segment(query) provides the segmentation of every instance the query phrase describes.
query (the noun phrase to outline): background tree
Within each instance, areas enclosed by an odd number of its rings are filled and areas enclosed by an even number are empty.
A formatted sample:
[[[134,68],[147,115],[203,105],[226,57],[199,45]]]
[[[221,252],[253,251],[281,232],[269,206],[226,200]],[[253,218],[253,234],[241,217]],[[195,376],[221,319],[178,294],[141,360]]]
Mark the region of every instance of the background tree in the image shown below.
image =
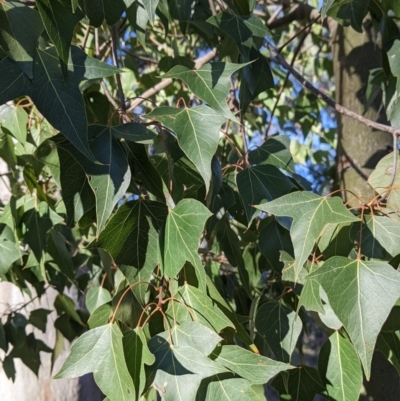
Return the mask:
[[[75,378],[90,373],[108,400],[153,400],[159,395],[166,400],[265,399],[266,383],[270,384],[267,397],[272,400],[274,390],[284,399],[358,400],[364,376],[369,381],[374,349],[398,382],[398,332],[397,303],[400,297],[398,265],[400,224],[398,215],[397,108],[398,6],[392,0],[307,2],[238,0],[226,1],[107,1],[99,2],[38,0],[34,2],[0,2],[0,50],[1,157],[6,163],[11,197],[1,214],[0,285],[14,286],[33,299],[22,305],[6,305],[0,324],[0,345],[4,372],[13,381],[16,375],[14,361],[19,359],[37,375],[44,352],[50,354],[50,368],[42,369],[42,376],[49,379],[66,343],[77,339],[56,378]],[[330,335],[320,349],[311,316],[317,317]],[[55,327],[56,339],[42,341],[33,328],[46,332],[46,325]],[[343,187],[343,199],[327,196],[337,184]],[[46,384],[42,392],[59,400],[62,396]],[[382,61],[370,66],[363,60],[374,61],[371,42]],[[375,121],[381,109],[381,92],[387,120]],[[331,97],[334,74],[337,82],[336,103]],[[332,109],[342,116],[337,130]],[[372,367],[372,382],[377,381],[377,371]],[[50,305],[47,293],[57,292]],[[396,150],[376,164],[393,146]],[[314,359],[305,357],[312,347]],[[338,129],[340,146],[335,154]],[[375,168],[366,187],[365,178]]]

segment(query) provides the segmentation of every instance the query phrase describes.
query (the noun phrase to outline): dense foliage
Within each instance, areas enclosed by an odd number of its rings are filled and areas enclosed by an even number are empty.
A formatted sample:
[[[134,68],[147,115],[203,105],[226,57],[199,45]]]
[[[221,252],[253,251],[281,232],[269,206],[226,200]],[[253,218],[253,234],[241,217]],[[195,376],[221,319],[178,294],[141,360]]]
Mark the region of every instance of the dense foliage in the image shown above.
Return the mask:
[[[0,1],[0,157],[6,162],[11,195],[0,216],[0,277],[34,297],[43,295],[50,286],[60,292],[54,303],[58,339],[54,347],[34,337],[31,326],[44,331],[50,309],[32,309],[27,317],[11,305],[0,321],[0,344],[3,368],[10,380],[15,378],[14,358],[19,358],[37,374],[41,352],[52,352],[54,362],[63,348],[62,338],[74,343],[69,356],[55,378],[77,377],[90,372],[108,400],[155,400],[158,394],[165,400],[265,400],[265,384],[269,382],[284,400],[312,400],[317,393],[332,401],[358,400],[364,377],[369,380],[374,350],[379,350],[400,371],[400,326],[398,316],[400,289],[399,257],[400,253],[400,176],[396,150],[382,159],[368,181],[377,193],[375,199],[360,199],[351,210],[331,188],[335,128],[323,97],[304,89],[286,70],[297,67],[324,94],[332,90],[332,63],[329,40],[321,19],[333,19],[360,32],[367,13],[381,36],[383,68],[371,71],[366,103],[370,103],[383,91],[383,106],[393,127],[400,129],[399,87],[400,59],[399,3],[395,0],[323,0],[321,16],[302,27],[294,25],[271,32],[265,23],[283,12],[277,1],[235,0],[37,0],[33,2]],[[318,320],[329,335],[318,354],[318,367],[301,363],[309,320]],[[69,297],[71,287],[77,289],[78,299]],[[281,55],[290,62],[282,68]],[[299,54],[304,43],[309,51]],[[309,1],[316,8],[319,1]]]

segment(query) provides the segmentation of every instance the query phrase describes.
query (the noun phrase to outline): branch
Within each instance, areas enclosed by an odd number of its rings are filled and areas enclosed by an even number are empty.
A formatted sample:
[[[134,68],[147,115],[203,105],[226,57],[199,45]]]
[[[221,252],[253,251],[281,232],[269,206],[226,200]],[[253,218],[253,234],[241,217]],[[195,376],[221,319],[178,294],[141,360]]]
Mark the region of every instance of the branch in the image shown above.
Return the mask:
[[[144,101],[150,98],[168,86],[173,83],[173,79],[169,78],[163,79],[157,84],[143,93],[140,98],[136,98],[132,101],[128,111],[133,111],[137,107]],[[208,62],[212,60],[216,55],[216,50],[215,48],[202,57],[195,60],[195,64],[194,68],[197,69]]]
[[[393,127],[370,120],[354,112],[335,102],[334,100],[314,86],[308,81],[298,72],[291,66],[290,66],[276,48],[269,43],[265,42],[265,46],[269,49],[271,56],[271,60],[279,64],[291,73],[296,80],[304,87],[309,90],[318,98],[323,100],[327,104],[333,108],[339,113],[347,116],[358,121],[362,124],[380,131],[387,132],[397,137],[400,137],[400,130]]]
[[[289,13],[278,19],[271,22],[268,26],[269,29],[274,29],[282,27],[291,23],[294,21],[300,21],[304,20],[311,21],[319,18],[320,14],[319,10],[307,4],[303,3],[298,3],[293,6],[289,12]],[[326,17],[322,23],[324,27],[328,29],[331,32],[333,32],[337,25],[336,21],[329,17]]]

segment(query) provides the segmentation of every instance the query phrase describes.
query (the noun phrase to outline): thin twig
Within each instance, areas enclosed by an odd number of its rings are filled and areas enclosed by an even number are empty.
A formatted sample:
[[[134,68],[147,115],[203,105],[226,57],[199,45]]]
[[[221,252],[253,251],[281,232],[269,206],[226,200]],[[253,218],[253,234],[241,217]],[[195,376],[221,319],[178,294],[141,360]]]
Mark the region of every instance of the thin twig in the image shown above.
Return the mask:
[[[393,138],[393,148],[394,153],[393,157],[392,176],[390,185],[386,188],[391,188],[395,180],[397,165],[398,152],[397,147],[397,139],[400,135],[400,130],[396,128],[370,120],[350,110],[339,104],[327,95],[318,89],[308,81],[298,72],[292,66],[288,64],[284,58],[274,46],[265,41],[265,45],[269,50],[271,55],[271,59],[287,69],[302,86],[309,90],[318,98],[323,100],[327,104],[333,108],[339,113],[347,116],[370,128],[376,129],[376,130],[392,134]],[[388,191],[381,199],[384,200],[388,195]]]
[[[143,93],[140,98],[137,98],[132,101],[128,111],[132,111],[137,107],[145,100],[153,96],[173,83],[173,79],[169,78],[163,79],[157,84]],[[203,65],[212,60],[216,55],[216,50],[214,47],[210,52],[203,56],[195,60],[195,69],[199,68]]]
[[[333,108],[339,113],[347,116],[358,121],[362,124],[380,131],[387,132],[398,137],[400,136],[400,130],[393,127],[370,120],[356,113],[337,103],[331,98],[313,85],[291,66],[286,61],[274,46],[267,42],[265,42],[265,46],[269,49],[271,56],[271,60],[279,64],[291,72],[295,79],[304,87],[312,92],[317,97]]]
[[[216,15],[216,11],[213,0],[209,0],[209,3],[210,9],[212,13],[212,15]]]
[[[120,69],[120,66],[118,54],[118,30],[116,25],[110,26],[112,40],[113,60],[114,64],[116,68]],[[116,76],[117,85],[120,103],[120,106],[123,113],[127,112],[126,111],[125,99],[123,90],[122,85],[121,78],[119,73],[117,73]]]
[[[86,28],[85,32],[82,42],[81,46],[83,50],[84,49],[86,48],[86,45],[89,35],[91,26],[89,24]]]
[[[278,52],[281,53],[282,50],[304,31],[308,31],[306,36],[309,34],[311,26],[316,22],[319,20],[320,16],[318,16],[311,21],[299,31],[294,34],[291,38],[278,48]]]
[[[272,110],[270,118],[269,123],[265,132],[265,138],[268,136],[270,129],[272,125],[273,118],[275,114],[277,108],[282,94],[284,90],[289,79],[291,73],[288,69],[287,72],[284,82],[281,87],[277,95],[277,97]],[[306,38],[310,32],[310,26],[308,30],[309,31],[305,31],[298,44],[294,52],[292,59],[290,63],[290,65],[292,68],[302,47]]]

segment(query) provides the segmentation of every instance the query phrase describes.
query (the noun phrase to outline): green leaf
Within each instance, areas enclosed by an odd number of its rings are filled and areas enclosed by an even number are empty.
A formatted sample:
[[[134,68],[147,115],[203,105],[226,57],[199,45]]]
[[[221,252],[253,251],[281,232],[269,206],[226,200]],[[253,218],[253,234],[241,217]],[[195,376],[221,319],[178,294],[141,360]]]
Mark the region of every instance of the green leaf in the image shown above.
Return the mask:
[[[392,308],[400,296],[400,273],[393,269],[389,264],[378,261],[370,261],[352,260],[342,257],[334,257],[325,262],[323,266],[316,271],[311,273],[308,277],[319,282],[327,294],[329,302],[333,310],[342,323],[348,333],[361,360],[367,379],[369,379],[373,352],[378,335]]]
[[[98,286],[99,287],[91,287],[86,294],[85,304],[90,314],[91,314],[99,307],[104,304],[106,304],[112,300],[111,296],[108,290],[102,287]]]
[[[358,219],[349,212],[338,197],[327,198],[319,196],[310,192],[296,192],[284,196],[271,202],[256,207],[262,211],[271,213],[278,216],[288,216],[293,218],[293,220],[290,232],[294,248],[295,258],[295,280],[298,279],[300,270],[310,254],[325,225],[331,223],[335,224],[358,221]]]
[[[38,206],[27,211],[23,216],[22,220],[24,227],[24,242],[29,245],[37,261],[41,261],[46,249],[46,235],[50,228],[57,224],[61,223],[64,221],[60,216],[50,209],[48,204],[44,202],[40,202]]]
[[[34,82],[31,94],[32,99],[39,110],[53,126],[58,130],[81,152],[90,160],[95,160],[90,149],[87,134],[87,123],[84,102],[79,86],[81,81],[87,79],[94,79],[112,75],[118,70],[98,60],[89,57],[81,50],[75,46],[71,46],[71,57],[68,63],[68,77],[65,82],[55,49],[37,50],[34,61]]]
[[[83,334],[72,346],[71,351],[61,369],[54,378],[72,378],[81,376],[85,374],[93,372],[95,381],[102,392],[112,400],[117,400],[132,401],[136,400],[134,385],[131,377],[128,371],[123,352],[122,334],[117,324],[109,324],[91,330]]]
[[[68,316],[78,323],[83,326],[84,325],[82,321],[80,316],[75,308],[75,304],[73,300],[71,298],[64,294],[58,294],[54,302],[54,306],[59,314],[64,311]]]
[[[290,151],[290,139],[288,136],[280,135],[278,136],[270,137],[260,146],[255,149],[250,151],[248,156],[249,158],[249,162],[256,165],[263,164],[270,164],[294,174],[294,165],[292,157]]]
[[[145,364],[149,366],[153,365],[155,361],[155,357],[149,350],[144,332],[142,328],[137,328],[124,333],[123,343],[124,349],[125,359],[127,363],[128,370],[132,378],[135,385],[135,391],[136,399],[139,399],[140,395],[142,394],[146,384]]]
[[[370,258],[384,259],[388,258],[390,259],[399,254],[400,254],[400,221],[397,216],[398,215],[393,213],[387,216],[369,215],[364,216],[364,225],[362,229],[362,237],[361,250],[362,254]]]
[[[53,259],[56,264],[58,269],[62,272],[69,278],[74,281],[74,269],[72,260],[72,256],[68,249],[66,245],[66,239],[60,232],[55,229],[51,229],[48,235],[47,240],[47,252]]]
[[[158,3],[159,3],[159,0],[148,0],[144,2],[144,6],[148,14],[149,20],[153,22],[154,22],[155,15]]]
[[[125,4],[123,0],[80,0],[86,15],[89,18],[90,24],[96,27],[100,27],[105,19],[108,25],[113,25],[118,22],[122,14],[125,10]]]
[[[154,132],[146,128],[143,124],[137,123],[129,123],[121,125],[112,127],[110,128],[112,135],[117,139],[123,139],[128,141],[137,142],[147,142],[151,140],[155,139],[156,135]]]
[[[149,19],[148,11],[146,10],[145,6],[148,2],[148,0],[137,0],[127,9],[127,16],[130,23],[132,27],[136,34],[138,42],[146,49],[146,30]]]
[[[390,153],[382,158],[378,163],[374,170],[368,178],[368,182],[371,186],[379,195],[388,194],[387,199],[388,207],[395,211],[400,209],[400,160],[397,162],[395,178],[392,188],[387,188],[391,184],[393,169],[393,153]]]
[[[11,268],[12,264],[18,260],[22,261],[22,253],[19,242],[16,243],[15,234],[10,227],[2,224],[0,227],[1,232],[0,237],[0,274],[5,274]]]
[[[30,78],[32,78],[32,62],[36,49],[39,37],[43,29],[39,14],[37,11],[23,4],[15,2],[0,2],[0,47],[10,58],[14,60],[20,69]],[[7,80],[3,75],[2,78],[9,85],[12,81]]]
[[[165,227],[161,234],[160,244],[162,259],[163,274],[171,278],[175,278],[187,261],[191,263],[195,269],[200,288],[205,291],[205,272],[197,252],[199,244],[200,237],[203,231],[206,220],[210,217],[211,213],[206,207],[199,202],[193,199],[183,199],[175,208],[170,210],[166,222]]]
[[[162,226],[167,216],[167,210],[164,204],[158,202],[139,200],[125,203],[117,211],[112,217],[100,235],[97,244],[98,245],[108,251],[118,265],[124,264],[132,266],[137,269],[154,269],[156,265],[160,262],[158,247],[158,233]]]
[[[253,44],[253,34],[256,36],[262,35],[262,37],[268,34],[268,30],[266,28],[261,34],[258,24],[254,26],[254,18],[244,17],[237,15],[223,12],[209,18],[207,22],[215,26],[232,38],[238,47],[240,53],[246,60],[248,57]]]
[[[4,129],[4,128],[8,130],[13,137],[18,140],[21,144],[25,144],[26,141],[27,131],[28,115],[22,107],[14,107],[9,115],[5,119],[0,122],[0,126]]]
[[[363,381],[363,377],[361,365],[358,356],[349,340],[341,336],[338,332],[334,332],[324,344],[321,349],[318,360],[318,367],[322,381],[325,383],[328,395],[332,399],[336,401],[358,401]]]
[[[29,323],[30,323],[44,333],[45,333],[46,329],[47,319],[48,315],[53,311],[41,308],[40,308],[31,311],[29,317]]]
[[[280,260],[281,251],[285,251],[289,254],[294,255],[293,246],[290,238],[289,231],[282,227],[282,225],[273,217],[268,217],[269,222],[261,229],[259,240],[259,248],[266,259],[269,267],[278,272],[282,272],[283,264]]]
[[[101,232],[113,210],[117,202],[122,198],[130,184],[131,176],[130,170],[127,158],[119,142],[114,138],[110,128],[102,126],[93,125],[89,127],[89,136],[94,138],[90,145],[93,154],[96,158],[104,166],[93,165],[89,168],[84,166],[90,185],[95,195],[96,203],[97,225],[97,234]]]
[[[202,324],[214,330],[218,333],[227,327],[234,327],[232,323],[220,309],[207,295],[205,291],[186,284],[173,295],[179,301],[175,302],[170,302],[166,313],[172,325],[175,326],[177,323],[182,324],[193,320]]]
[[[350,23],[353,29],[361,33],[363,32],[362,28],[362,24],[365,17],[368,11],[369,1],[371,0],[350,0],[350,2],[342,5],[338,12],[337,17],[350,20]]]
[[[265,401],[264,391],[263,386],[257,386],[251,385],[251,383],[244,379],[234,378],[230,375],[217,375],[211,378],[203,380],[200,386],[196,400],[207,401]]]
[[[169,107],[160,107],[145,116],[154,119],[158,121],[176,133],[178,141],[180,147],[196,167],[205,182],[207,191],[208,192],[212,175],[211,166],[212,159],[218,147],[220,128],[225,121],[225,119],[206,106],[197,106],[199,107],[178,109]]]
[[[87,136],[87,126],[86,117],[83,99],[78,86],[75,82],[69,82],[71,78],[65,83],[58,59],[51,50],[45,51],[38,49],[34,61],[34,85],[31,97],[38,109],[56,129],[60,130],[65,137],[90,160],[94,159],[89,147]]]
[[[7,102],[23,95],[30,94],[32,86],[31,82],[27,76],[16,64],[6,58],[0,61],[0,73],[2,77],[0,81],[0,103],[3,104]]]
[[[93,311],[93,312],[90,316],[87,323],[90,329],[93,329],[107,324],[112,314],[112,309],[111,305],[107,304],[103,304]]]
[[[333,4],[336,0],[324,0],[324,4],[322,5],[321,12],[321,17],[323,21],[326,17],[329,11],[329,10]]]
[[[276,167],[272,165],[260,165],[262,166],[249,167],[241,171],[237,176],[237,181],[238,191],[242,200],[249,225],[259,212],[260,211],[254,209],[251,205],[257,205],[266,201],[271,201],[288,193],[295,187],[289,179]]]
[[[59,58],[61,62],[61,68],[65,78],[67,75],[67,68],[71,43],[75,26],[84,16],[81,10],[79,8],[73,13],[71,4],[63,1],[39,0],[35,2],[47,33],[54,44]]]
[[[64,140],[59,137],[55,137],[60,165],[60,182],[66,209],[66,221],[68,226],[71,227],[82,218],[82,217],[96,206],[96,201],[94,193],[90,185],[83,165],[81,164],[83,156],[79,157],[73,145]]]
[[[272,386],[279,392],[282,400],[294,401],[313,400],[316,394],[324,394],[325,388],[322,383],[317,370],[313,368],[303,365],[294,370],[292,370],[287,373],[282,373],[272,382]]]
[[[318,282],[314,280],[310,279],[305,282],[304,286],[301,291],[301,294],[299,300],[298,311],[302,305],[307,311],[313,311],[325,314],[325,310],[320,295],[320,286]]]
[[[294,311],[278,302],[268,301],[270,302],[265,303],[258,309],[255,320],[255,325],[258,332],[263,339],[274,354],[277,360],[285,362],[290,361],[291,355],[296,345],[297,340],[302,330],[302,324],[300,319]]]
[[[252,384],[265,384],[278,373],[289,369],[293,369],[293,367],[287,364],[273,360],[246,350],[236,345],[225,345],[220,348],[215,350],[212,355],[214,361],[220,364],[231,371],[236,375],[238,375],[247,380]]]
[[[179,79],[185,82],[191,91],[200,99],[207,103],[208,105],[227,119],[237,122],[235,117],[230,110],[226,101],[227,96],[231,87],[231,75],[245,65],[239,64],[217,62],[206,64],[196,70],[191,70],[184,66],[180,65],[174,67],[162,78],[168,78]]]
[[[148,343],[149,348],[156,358],[156,362],[148,370],[148,380],[154,383],[156,388],[162,396],[165,401],[195,401],[197,391],[203,378],[228,371],[213,361],[193,347],[186,345],[173,345],[168,342],[169,336],[169,332],[163,332],[153,337]]]

